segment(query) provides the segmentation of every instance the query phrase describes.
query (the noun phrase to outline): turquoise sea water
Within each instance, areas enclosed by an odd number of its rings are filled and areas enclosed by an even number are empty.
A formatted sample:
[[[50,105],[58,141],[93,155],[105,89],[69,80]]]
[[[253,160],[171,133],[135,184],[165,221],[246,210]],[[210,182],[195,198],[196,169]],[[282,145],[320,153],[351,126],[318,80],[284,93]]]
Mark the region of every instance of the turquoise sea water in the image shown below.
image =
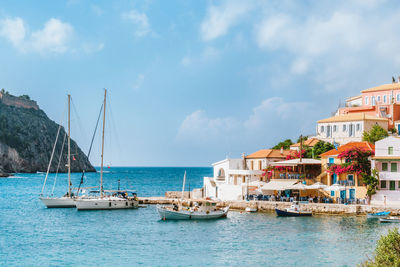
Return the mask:
[[[368,221],[363,217],[316,216],[309,218],[278,218],[272,213],[249,214],[237,212],[230,212],[228,218],[214,221],[160,221],[154,206],[132,210],[96,211],[77,211],[73,209],[46,209],[38,199],[45,174],[17,174],[14,178],[0,179],[0,265],[17,266],[109,266],[113,265],[128,266],[266,266],[354,266],[363,261],[374,248],[376,240],[394,225]],[[212,175],[211,168],[110,168],[104,177],[106,188],[117,188],[117,180],[121,179],[121,187],[137,189],[140,196],[162,196],[166,190],[181,190],[183,173],[185,169],[189,172],[187,180],[191,188],[202,187],[202,177]],[[56,192],[59,196],[66,191],[66,174],[58,177]],[[95,185],[98,181],[98,174],[88,174],[86,185]],[[73,183],[77,184],[80,178],[80,174],[73,174]],[[49,180],[49,187],[51,191],[53,175]]]

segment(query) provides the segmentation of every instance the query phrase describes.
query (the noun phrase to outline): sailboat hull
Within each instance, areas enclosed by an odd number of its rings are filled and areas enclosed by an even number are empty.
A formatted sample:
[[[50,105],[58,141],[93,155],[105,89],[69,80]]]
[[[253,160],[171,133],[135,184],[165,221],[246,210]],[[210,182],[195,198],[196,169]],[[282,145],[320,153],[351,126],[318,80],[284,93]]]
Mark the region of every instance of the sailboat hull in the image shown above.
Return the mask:
[[[138,208],[139,204],[138,200],[131,199],[115,198],[94,198],[92,199],[79,199],[75,201],[76,206],[77,210],[103,210],[124,209],[134,209]]]
[[[56,198],[57,197],[52,198],[48,197],[40,197],[40,199],[44,205],[48,208],[74,208],[76,207],[75,202],[73,198],[66,197],[62,197]]]

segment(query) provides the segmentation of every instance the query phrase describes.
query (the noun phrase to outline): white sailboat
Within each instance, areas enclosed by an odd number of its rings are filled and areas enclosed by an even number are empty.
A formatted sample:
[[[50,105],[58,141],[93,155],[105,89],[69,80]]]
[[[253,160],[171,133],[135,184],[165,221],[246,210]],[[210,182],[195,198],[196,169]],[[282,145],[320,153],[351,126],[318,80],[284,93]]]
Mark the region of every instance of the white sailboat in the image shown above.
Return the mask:
[[[44,183],[42,189],[41,196],[39,198],[47,208],[70,208],[75,207],[75,202],[74,197],[71,190],[71,176],[70,145],[70,100],[71,96],[68,94],[68,164],[68,192],[64,196],[60,197],[46,197],[42,196],[48,176],[50,169],[51,163],[54,155],[55,149],[60,131],[62,125],[60,125],[57,133],[56,140],[54,144],[48,167],[46,174]]]
[[[100,178],[100,196],[94,197],[81,197],[75,200],[75,205],[78,210],[98,210],[121,209],[127,209],[138,208],[139,202],[134,191],[128,190],[103,190],[103,169],[104,147],[104,135],[105,125],[106,103],[106,98],[107,90],[105,90],[104,98],[103,111],[103,118],[102,141],[101,163]]]
[[[183,205],[185,184],[186,180],[186,172],[185,170],[183,181],[183,185],[181,199],[179,205],[174,204],[173,206],[165,206],[157,205],[157,210],[162,220],[205,220],[223,218],[227,216],[229,210],[229,206],[220,209],[216,207],[217,202],[206,200],[196,201],[192,207],[184,207]]]

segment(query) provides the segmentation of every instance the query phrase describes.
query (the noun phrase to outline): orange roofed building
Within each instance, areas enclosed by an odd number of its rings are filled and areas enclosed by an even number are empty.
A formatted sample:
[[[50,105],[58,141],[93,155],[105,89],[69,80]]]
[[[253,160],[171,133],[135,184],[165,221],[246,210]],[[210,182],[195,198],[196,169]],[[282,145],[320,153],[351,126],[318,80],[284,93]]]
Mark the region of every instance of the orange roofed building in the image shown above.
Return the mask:
[[[339,174],[331,173],[328,170],[330,166],[334,164],[339,165],[347,162],[345,158],[339,159],[338,155],[344,152],[354,148],[360,149],[364,151],[375,152],[375,146],[371,143],[364,141],[362,142],[351,142],[341,146],[337,150],[333,149],[324,153],[320,155],[321,157],[321,168],[322,172],[327,174],[321,177],[321,182],[329,186],[335,184],[339,184],[337,191],[333,190],[330,192],[330,196],[335,199],[364,199],[366,195],[366,188],[363,183],[361,175],[354,172],[348,172]]]
[[[303,145],[304,147],[308,147],[313,148],[320,140],[316,138],[312,138],[308,139],[304,141],[303,140]],[[300,151],[300,143],[295,143],[297,144],[294,144],[290,146],[290,150],[293,150]]]

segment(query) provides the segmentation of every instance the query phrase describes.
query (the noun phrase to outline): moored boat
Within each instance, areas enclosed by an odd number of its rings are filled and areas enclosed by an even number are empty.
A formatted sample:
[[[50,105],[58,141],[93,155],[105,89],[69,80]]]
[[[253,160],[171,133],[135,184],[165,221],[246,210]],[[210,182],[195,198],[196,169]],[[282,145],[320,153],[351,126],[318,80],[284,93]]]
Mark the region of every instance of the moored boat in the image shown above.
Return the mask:
[[[400,217],[390,216],[389,217],[381,218],[379,218],[379,221],[382,223],[400,223]]]
[[[247,207],[245,209],[246,212],[257,212],[257,208]]]
[[[390,215],[391,212],[387,212],[383,211],[385,212],[371,213],[367,213],[367,218],[370,219],[377,218],[375,219],[379,218],[382,218],[387,216]]]
[[[293,202],[293,203],[290,208],[284,209],[275,209],[277,216],[282,217],[293,217],[308,216],[312,216],[312,212],[308,211],[302,211],[299,206],[298,202]]]
[[[162,206],[158,205],[157,210],[162,220],[206,220],[223,218],[227,217],[228,212],[229,210],[229,206],[222,208],[218,209],[215,202],[205,201],[201,201],[194,203],[196,204],[192,207],[177,206],[179,205],[175,204],[172,206]]]
[[[83,196],[75,200],[75,203],[77,210],[98,210],[121,209],[135,209],[139,207],[139,202],[134,191],[130,190],[104,190],[105,195],[102,198],[98,197],[87,197]]]
[[[75,207],[75,203],[74,198],[72,198],[68,196],[65,196],[61,197],[41,197],[39,198],[47,208],[71,208]]]

